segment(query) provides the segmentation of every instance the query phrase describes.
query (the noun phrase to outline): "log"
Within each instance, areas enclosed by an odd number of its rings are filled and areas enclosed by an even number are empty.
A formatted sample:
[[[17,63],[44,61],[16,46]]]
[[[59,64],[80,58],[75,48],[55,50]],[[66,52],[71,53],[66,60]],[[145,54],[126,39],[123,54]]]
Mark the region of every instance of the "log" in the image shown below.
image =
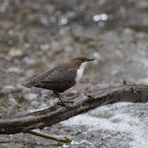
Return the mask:
[[[71,109],[70,110],[62,106],[58,105],[42,110],[31,113],[25,114],[27,115],[9,116],[0,118],[0,134],[14,134],[22,132],[28,132],[31,130],[38,128],[42,129],[42,128],[53,125],[64,120],[66,120],[70,118],[79,114],[84,113],[95,108],[103,105],[110,104],[117,102],[135,102],[133,103],[142,102],[147,102],[148,100],[148,85],[138,85],[132,84],[128,85],[127,84],[123,85],[100,89],[99,88],[92,91],[86,95],[81,95],[74,99],[73,108]]]

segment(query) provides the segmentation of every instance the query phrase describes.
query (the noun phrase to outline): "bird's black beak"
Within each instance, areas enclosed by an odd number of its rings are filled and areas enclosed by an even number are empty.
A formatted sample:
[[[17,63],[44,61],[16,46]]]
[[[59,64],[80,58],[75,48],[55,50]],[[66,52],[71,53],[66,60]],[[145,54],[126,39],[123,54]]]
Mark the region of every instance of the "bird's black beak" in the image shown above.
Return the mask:
[[[96,60],[93,58],[91,58],[86,60],[89,62],[90,61]]]

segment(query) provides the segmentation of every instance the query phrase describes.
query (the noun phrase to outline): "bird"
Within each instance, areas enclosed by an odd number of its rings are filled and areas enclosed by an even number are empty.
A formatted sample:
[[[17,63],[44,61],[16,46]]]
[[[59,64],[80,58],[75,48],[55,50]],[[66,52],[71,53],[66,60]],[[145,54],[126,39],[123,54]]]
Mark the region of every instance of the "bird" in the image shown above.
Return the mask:
[[[60,93],[62,93],[72,87],[79,82],[83,74],[84,68],[85,70],[86,63],[87,63],[96,59],[92,58],[88,58],[83,56],[79,56],[73,58],[67,62],[59,65],[52,69],[37,76],[33,78],[29,81],[22,85],[29,88],[34,87],[41,88],[45,89],[52,90],[55,95],[59,98],[61,102],[66,108],[70,109],[71,107],[67,105],[67,103],[62,97]]]

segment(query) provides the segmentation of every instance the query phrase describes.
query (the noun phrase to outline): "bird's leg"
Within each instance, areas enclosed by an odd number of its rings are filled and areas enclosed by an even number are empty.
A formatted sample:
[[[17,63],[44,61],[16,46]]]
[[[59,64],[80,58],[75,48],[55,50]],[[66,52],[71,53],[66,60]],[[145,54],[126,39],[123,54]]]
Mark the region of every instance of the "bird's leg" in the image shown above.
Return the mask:
[[[61,102],[66,108],[71,109],[71,107],[67,105],[65,101],[63,99],[59,94],[60,93],[54,92],[56,96],[60,99]]]

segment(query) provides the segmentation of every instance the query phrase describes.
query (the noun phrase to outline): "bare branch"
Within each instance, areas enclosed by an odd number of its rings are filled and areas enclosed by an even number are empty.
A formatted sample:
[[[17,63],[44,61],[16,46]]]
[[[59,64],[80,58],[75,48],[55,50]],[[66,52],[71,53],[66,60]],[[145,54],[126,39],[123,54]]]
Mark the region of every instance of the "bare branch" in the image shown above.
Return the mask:
[[[123,85],[119,86],[102,89],[97,89],[93,91],[87,95],[83,96],[80,96],[74,99],[73,108],[69,110],[62,106],[58,106],[56,105],[50,108],[48,108],[44,110],[38,111],[24,115],[9,117],[5,117],[0,119],[0,134],[13,134],[23,132],[27,132],[33,129],[39,128],[43,128],[57,123],[77,115],[88,111],[102,105],[110,104],[121,101],[132,102],[147,102],[148,100],[148,86],[144,85]]]

